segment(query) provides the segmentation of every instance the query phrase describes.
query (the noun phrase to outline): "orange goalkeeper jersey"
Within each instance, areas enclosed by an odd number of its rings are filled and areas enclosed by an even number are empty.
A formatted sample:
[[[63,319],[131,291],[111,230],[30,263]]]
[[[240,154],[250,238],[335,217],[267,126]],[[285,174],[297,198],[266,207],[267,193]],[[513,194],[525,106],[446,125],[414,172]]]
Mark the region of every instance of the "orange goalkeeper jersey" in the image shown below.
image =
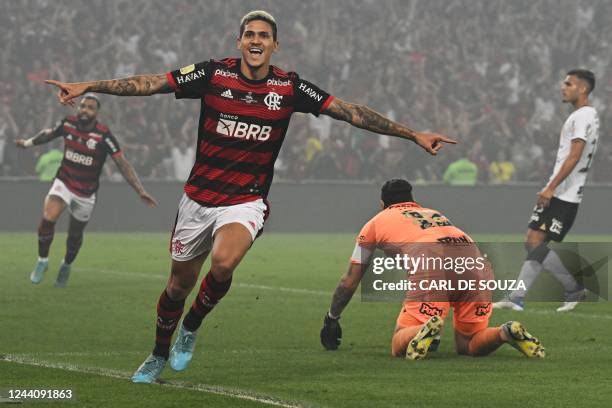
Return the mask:
[[[351,260],[355,263],[363,263],[364,256],[358,253],[360,247],[368,251],[368,256],[375,248],[386,249],[392,249],[402,245],[419,242],[444,243],[461,242],[470,243],[475,242],[465,232],[453,225],[448,218],[436,210],[421,207],[416,202],[405,202],[392,205],[381,211],[368,222],[364,226],[358,236],[356,250]]]

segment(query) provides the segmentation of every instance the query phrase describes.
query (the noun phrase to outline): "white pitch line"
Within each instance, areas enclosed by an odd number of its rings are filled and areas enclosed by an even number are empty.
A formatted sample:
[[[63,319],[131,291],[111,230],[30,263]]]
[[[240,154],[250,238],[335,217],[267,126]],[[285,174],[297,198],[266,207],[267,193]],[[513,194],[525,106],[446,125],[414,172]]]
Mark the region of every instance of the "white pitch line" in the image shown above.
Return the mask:
[[[289,408],[301,408],[302,406],[295,403],[284,401],[278,398],[263,396],[236,389],[230,389],[218,386],[203,384],[188,384],[177,381],[167,381],[158,385],[171,388],[183,389],[219,395],[228,397],[257,402],[268,405]],[[84,367],[73,364],[59,363],[30,358],[22,356],[21,355],[0,355],[0,361],[13,363],[30,366],[57,369],[65,371],[102,376],[103,377],[127,380],[131,378],[131,374],[123,371],[116,370],[97,367]]]

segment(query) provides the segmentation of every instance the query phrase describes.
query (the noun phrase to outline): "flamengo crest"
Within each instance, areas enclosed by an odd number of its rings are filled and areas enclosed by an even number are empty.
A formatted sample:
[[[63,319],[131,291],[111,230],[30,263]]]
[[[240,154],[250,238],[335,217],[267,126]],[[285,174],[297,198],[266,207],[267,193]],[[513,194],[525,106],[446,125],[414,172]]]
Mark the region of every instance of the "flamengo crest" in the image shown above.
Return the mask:
[[[281,108],[281,101],[283,96],[280,95],[274,92],[269,92],[264,99],[264,102],[268,108],[268,110],[280,110]]]

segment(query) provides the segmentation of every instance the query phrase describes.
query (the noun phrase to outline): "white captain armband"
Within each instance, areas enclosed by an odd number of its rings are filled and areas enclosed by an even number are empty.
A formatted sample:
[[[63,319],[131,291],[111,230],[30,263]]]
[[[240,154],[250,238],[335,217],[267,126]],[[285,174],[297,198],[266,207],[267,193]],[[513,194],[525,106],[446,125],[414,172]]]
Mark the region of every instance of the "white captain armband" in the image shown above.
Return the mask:
[[[369,264],[371,258],[373,254],[372,250],[366,247],[362,246],[357,243],[351,256],[350,262],[353,264]]]

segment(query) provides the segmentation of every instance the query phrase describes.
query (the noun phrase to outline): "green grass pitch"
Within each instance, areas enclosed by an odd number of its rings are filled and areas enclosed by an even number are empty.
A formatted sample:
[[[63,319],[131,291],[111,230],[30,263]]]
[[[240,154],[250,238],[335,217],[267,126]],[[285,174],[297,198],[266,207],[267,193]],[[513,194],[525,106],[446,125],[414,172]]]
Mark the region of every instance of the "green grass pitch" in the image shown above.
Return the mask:
[[[167,385],[133,385],[127,379],[152,349],[156,302],[169,273],[168,234],[86,234],[84,246],[74,266],[68,289],[54,289],[53,284],[64,249],[65,235],[58,232],[51,250],[50,268],[41,285],[33,286],[27,278],[35,262],[36,234],[16,234],[0,233],[0,389],[72,389],[77,402],[48,403],[43,406],[134,407],[249,407],[270,405],[316,407],[503,407],[507,406],[538,407],[609,407],[612,400],[612,305],[608,302],[580,304],[574,313],[559,315],[553,311],[559,304],[545,303],[529,304],[525,313],[495,311],[490,323],[496,325],[512,319],[520,320],[546,345],[548,357],[533,362],[506,345],[486,359],[456,356],[449,325],[439,351],[422,361],[411,362],[390,358],[390,341],[399,303],[361,303],[357,294],[343,316],[344,340],[339,352],[325,352],[318,340],[322,319],[340,275],[344,272],[354,243],[351,235],[304,235],[266,234],[258,240],[236,272],[232,290],[202,325],[192,366],[183,373],[173,373],[168,366],[162,376]]]

